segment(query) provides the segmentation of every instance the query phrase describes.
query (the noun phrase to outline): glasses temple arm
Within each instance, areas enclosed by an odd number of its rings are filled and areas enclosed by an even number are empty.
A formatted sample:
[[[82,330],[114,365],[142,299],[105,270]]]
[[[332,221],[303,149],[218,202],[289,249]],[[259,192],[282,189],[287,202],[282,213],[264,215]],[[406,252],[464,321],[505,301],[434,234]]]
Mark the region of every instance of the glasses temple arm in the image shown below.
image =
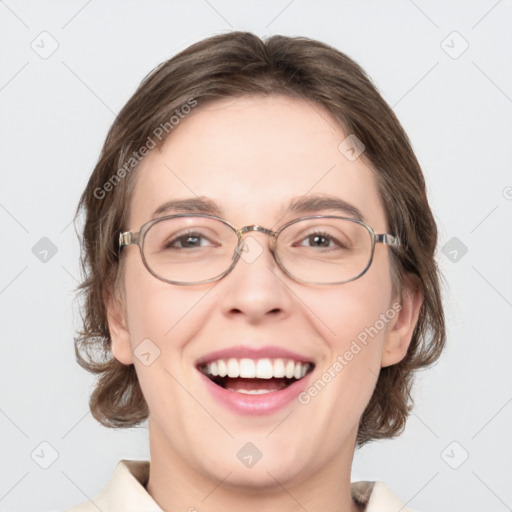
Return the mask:
[[[400,246],[400,241],[398,237],[389,234],[383,233],[385,234],[377,234],[375,235],[376,239],[376,243],[384,243],[382,244],[398,247]]]
[[[127,232],[121,232],[119,235],[119,249],[121,249],[126,246],[128,246],[132,244],[138,244],[139,240],[139,232],[135,233],[134,233],[130,231],[125,231]]]

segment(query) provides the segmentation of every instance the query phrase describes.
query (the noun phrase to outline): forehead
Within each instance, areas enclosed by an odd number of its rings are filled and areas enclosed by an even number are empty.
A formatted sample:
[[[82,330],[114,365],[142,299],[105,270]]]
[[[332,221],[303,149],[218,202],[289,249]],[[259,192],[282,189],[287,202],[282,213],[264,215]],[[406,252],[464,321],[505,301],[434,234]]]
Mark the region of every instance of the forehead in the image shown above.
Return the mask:
[[[205,198],[218,207],[217,213],[236,225],[257,224],[272,226],[286,213],[290,202],[312,196],[337,198],[360,211],[364,219],[375,228],[384,227],[386,223],[381,202],[372,170],[361,158],[351,161],[338,148],[347,135],[333,116],[321,106],[305,100],[278,96],[252,96],[224,99],[196,108],[177,125],[160,148],[151,151],[140,164],[136,172],[136,182],[131,200],[129,226],[133,230],[152,218],[165,213],[162,206],[170,201]]]

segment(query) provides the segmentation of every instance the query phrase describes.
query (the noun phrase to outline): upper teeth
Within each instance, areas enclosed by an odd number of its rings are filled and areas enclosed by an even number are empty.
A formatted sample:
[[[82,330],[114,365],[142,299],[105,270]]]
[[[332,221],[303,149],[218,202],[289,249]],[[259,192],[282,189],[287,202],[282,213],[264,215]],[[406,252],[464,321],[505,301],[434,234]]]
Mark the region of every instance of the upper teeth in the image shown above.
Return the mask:
[[[291,360],[278,359],[271,359],[267,358],[255,360],[247,358],[238,359],[234,358],[230,358],[227,360],[221,359],[207,363],[202,369],[203,373],[213,376],[236,378],[258,378],[262,379],[283,378],[283,377],[300,379],[306,374],[311,366],[311,363],[303,363]]]

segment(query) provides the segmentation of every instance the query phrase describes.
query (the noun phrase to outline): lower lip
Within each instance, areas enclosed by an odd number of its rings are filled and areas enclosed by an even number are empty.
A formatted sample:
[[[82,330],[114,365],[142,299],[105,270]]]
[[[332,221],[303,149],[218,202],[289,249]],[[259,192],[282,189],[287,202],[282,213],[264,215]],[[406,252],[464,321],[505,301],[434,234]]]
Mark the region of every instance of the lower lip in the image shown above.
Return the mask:
[[[239,414],[254,415],[262,415],[274,413],[282,409],[291,402],[296,399],[298,395],[306,389],[311,373],[281,390],[257,395],[245,394],[223,388],[211,381],[208,377],[198,370],[198,371],[206,386],[215,399],[232,411]]]

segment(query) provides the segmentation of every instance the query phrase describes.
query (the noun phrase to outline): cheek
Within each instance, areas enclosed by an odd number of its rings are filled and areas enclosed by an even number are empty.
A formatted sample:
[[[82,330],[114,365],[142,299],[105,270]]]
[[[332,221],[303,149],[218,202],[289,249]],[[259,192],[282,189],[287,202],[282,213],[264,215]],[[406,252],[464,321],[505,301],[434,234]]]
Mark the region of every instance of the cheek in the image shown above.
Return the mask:
[[[323,290],[315,291],[316,295],[304,300],[316,305],[313,309],[318,315],[315,322],[325,344],[325,358],[321,362],[322,376],[320,385],[335,382],[331,389],[350,403],[359,400],[363,401],[369,399],[380,370],[382,349],[388,328],[396,313],[392,307],[390,275],[376,265],[359,279],[343,285],[329,292]]]
[[[142,263],[140,265],[135,258],[127,264],[125,285],[127,306],[126,306],[131,347],[134,353],[134,364],[141,387],[152,414],[156,411],[170,411],[179,406],[180,387],[173,378],[181,382],[183,378],[183,352],[188,340],[194,337],[201,323],[198,318],[201,304],[198,290],[192,292],[184,287],[173,286],[157,279],[149,273]]]
[[[131,342],[133,349],[143,339],[148,338],[158,344],[158,340],[161,338],[164,331],[164,317],[161,310],[163,307],[162,301],[158,300],[157,294],[159,290],[158,281],[147,270],[142,263],[137,262],[135,256],[126,264],[126,278],[125,285],[127,306],[126,307]]]
[[[131,345],[134,350],[143,340],[149,339],[157,346],[162,353],[169,351],[175,351],[180,349],[178,340],[186,338],[191,334],[185,331],[197,323],[194,319],[198,302],[198,291],[193,291],[166,283],[156,278],[149,273],[142,263],[135,258],[127,262],[125,286],[126,292],[126,306]]]
[[[337,289],[330,291],[321,290],[317,292],[316,300],[323,321],[327,328],[325,332],[329,334],[330,343],[333,349],[346,350],[347,344],[354,340],[365,341],[365,333],[373,340],[381,341],[385,332],[388,322],[381,322],[382,317],[391,306],[391,278],[388,272],[381,272],[379,268],[375,266],[370,268],[368,272],[358,279],[354,281],[340,285]],[[376,326],[378,333],[372,328]],[[372,334],[368,335],[368,329]]]
[[[310,290],[308,295],[301,297],[314,313],[308,314],[307,323],[315,326],[323,345],[316,351],[323,354],[316,377],[298,398],[299,402],[304,406],[304,414],[312,430],[317,429],[330,441],[323,443],[319,450],[319,456],[327,458],[331,456],[335,446],[342,446],[349,435],[355,435],[362,415],[373,393],[380,369],[381,354],[387,327],[391,318],[386,323],[381,318],[389,308],[390,280],[386,283],[386,277],[377,272],[373,274],[369,273],[357,280],[329,290],[324,289]]]
[[[343,375],[343,387],[349,390],[355,383],[361,391],[361,385],[367,380],[370,386],[381,365],[381,357],[387,324],[380,319],[382,314],[386,313],[386,306],[383,301],[379,301],[369,297],[353,294],[339,298],[336,303],[337,314],[331,313],[325,321],[334,328],[325,339],[328,346],[328,360],[322,365],[330,375]],[[329,380],[327,374],[324,379]]]

